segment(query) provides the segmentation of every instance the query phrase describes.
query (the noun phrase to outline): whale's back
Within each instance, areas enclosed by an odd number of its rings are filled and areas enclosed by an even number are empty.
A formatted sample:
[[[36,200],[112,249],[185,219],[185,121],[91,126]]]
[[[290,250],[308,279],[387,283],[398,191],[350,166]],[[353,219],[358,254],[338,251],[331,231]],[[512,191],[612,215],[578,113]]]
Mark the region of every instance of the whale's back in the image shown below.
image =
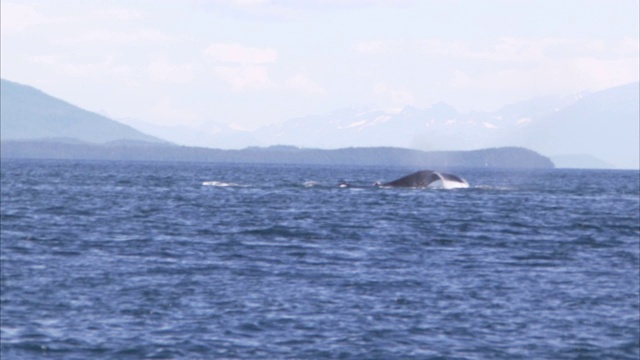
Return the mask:
[[[437,181],[441,181],[444,188],[448,189],[455,188],[462,188],[470,186],[465,180],[456,175],[436,172],[429,170],[421,170],[393,181],[382,184],[382,186],[389,187],[409,187],[416,188],[427,187],[431,184]]]
[[[423,170],[408,175],[393,181],[389,182],[383,184],[383,186],[396,187],[426,187],[430,184],[436,181],[440,180],[440,176],[435,172],[428,170]]]

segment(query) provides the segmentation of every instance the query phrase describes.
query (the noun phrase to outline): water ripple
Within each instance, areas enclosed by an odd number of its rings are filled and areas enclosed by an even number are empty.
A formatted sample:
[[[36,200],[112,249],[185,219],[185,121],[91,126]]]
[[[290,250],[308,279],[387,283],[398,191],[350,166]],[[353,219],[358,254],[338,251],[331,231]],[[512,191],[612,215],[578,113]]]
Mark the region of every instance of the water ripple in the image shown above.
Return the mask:
[[[547,358],[637,359],[640,355],[639,294],[640,211],[637,172],[586,172],[574,171],[528,172],[461,170],[472,187],[457,190],[341,189],[332,185],[344,180],[357,184],[398,177],[408,169],[139,163],[2,161],[0,308],[0,352],[3,358],[291,358],[514,359]]]

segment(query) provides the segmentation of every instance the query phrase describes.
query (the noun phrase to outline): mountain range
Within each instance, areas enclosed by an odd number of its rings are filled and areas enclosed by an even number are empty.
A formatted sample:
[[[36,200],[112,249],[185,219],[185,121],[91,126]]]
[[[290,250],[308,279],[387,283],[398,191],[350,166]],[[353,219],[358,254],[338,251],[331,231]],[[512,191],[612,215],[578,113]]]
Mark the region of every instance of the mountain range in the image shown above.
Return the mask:
[[[96,143],[119,142],[140,142],[163,143],[167,141],[146,134],[131,127],[96,113],[85,110],[49,95],[35,88],[2,79],[0,83],[0,140],[15,140],[54,139],[64,142],[83,142]]]
[[[195,129],[181,126],[161,127],[130,119],[123,121],[143,131],[179,144],[236,149],[253,146],[289,145],[310,148],[332,149],[348,147],[380,146],[410,148],[428,151],[457,151],[496,147],[520,146],[529,148],[551,157],[558,167],[616,168],[640,168],[640,113],[639,94],[640,84],[636,82],[591,93],[586,92],[565,96],[546,96],[506,105],[496,111],[486,112],[460,112],[450,105],[441,102],[424,109],[406,105],[401,111],[365,110],[354,108],[344,108],[322,114],[290,119],[281,123],[269,125],[250,131],[239,130],[216,122],[205,122]]]
[[[505,106],[494,112],[460,112],[448,104],[438,103],[426,109],[407,106],[400,111],[365,110],[353,108],[345,108],[323,114],[291,119],[279,124],[268,125],[252,131],[244,131],[214,122],[205,122],[199,127],[162,127],[130,119],[115,121],[99,114],[84,110],[28,86],[2,80],[1,103],[1,140],[37,140],[97,143],[136,143],[173,144],[223,149],[236,149],[259,146],[288,145],[305,148],[332,149],[355,147],[382,147],[405,148],[427,151],[462,151],[500,147],[525,147],[546,155],[550,155],[558,167],[615,168],[639,168],[639,117],[639,83],[634,83],[591,93],[582,93],[564,97],[556,96],[541,97]]]

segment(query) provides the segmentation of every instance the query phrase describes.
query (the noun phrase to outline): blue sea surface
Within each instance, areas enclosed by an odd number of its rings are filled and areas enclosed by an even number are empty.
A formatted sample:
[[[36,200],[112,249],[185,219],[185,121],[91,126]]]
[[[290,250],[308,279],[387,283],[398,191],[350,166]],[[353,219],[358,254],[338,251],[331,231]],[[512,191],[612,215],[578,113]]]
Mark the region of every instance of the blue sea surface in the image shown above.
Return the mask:
[[[0,320],[0,359],[19,359],[638,359],[640,355],[640,182],[639,171],[450,169],[472,184],[468,189],[429,189],[337,188],[339,181],[368,185],[377,180],[392,180],[419,169],[371,167],[214,164],[191,163],[45,161],[3,160],[1,165]]]

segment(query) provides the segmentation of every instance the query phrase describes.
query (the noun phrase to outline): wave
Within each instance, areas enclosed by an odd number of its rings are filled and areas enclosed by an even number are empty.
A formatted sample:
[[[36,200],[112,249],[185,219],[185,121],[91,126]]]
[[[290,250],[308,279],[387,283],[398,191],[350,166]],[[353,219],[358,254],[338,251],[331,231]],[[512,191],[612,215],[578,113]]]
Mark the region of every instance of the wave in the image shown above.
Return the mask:
[[[453,181],[445,178],[441,178],[441,185],[443,188],[448,190],[453,189],[469,188],[469,184],[465,181],[463,182]]]
[[[516,190],[516,189],[512,187],[493,185],[476,185],[472,187],[473,189],[486,190],[505,191],[511,191]]]
[[[216,181],[206,181],[201,184],[204,186],[223,187],[248,187],[245,185],[243,185],[235,183],[231,183]]]
[[[319,182],[313,181],[307,181],[302,185],[305,187],[313,187],[321,185]]]

